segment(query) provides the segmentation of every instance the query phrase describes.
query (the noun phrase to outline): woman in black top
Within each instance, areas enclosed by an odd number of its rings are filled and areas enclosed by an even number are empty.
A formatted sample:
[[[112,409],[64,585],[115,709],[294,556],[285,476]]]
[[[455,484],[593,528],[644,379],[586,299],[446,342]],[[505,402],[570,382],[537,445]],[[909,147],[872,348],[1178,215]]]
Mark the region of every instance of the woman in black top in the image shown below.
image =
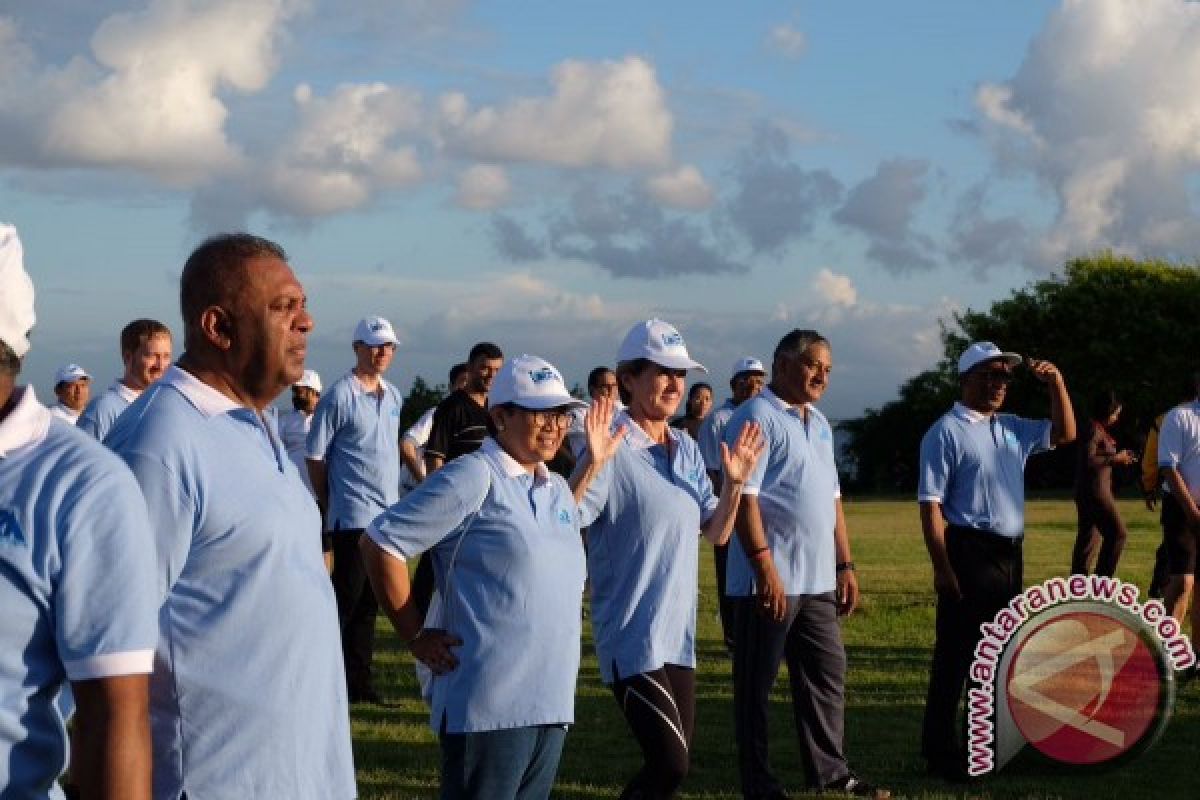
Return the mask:
[[[1109,430],[1119,418],[1123,406],[1112,391],[1104,391],[1091,404],[1091,419],[1085,434],[1079,438],[1075,486],[1075,500],[1078,517],[1078,530],[1072,556],[1071,574],[1090,574],[1090,566],[1094,559],[1096,575],[1113,576],[1127,537],[1126,528],[1118,512],[1112,490],[1112,466],[1135,464],[1136,458],[1129,449],[1118,450]]]

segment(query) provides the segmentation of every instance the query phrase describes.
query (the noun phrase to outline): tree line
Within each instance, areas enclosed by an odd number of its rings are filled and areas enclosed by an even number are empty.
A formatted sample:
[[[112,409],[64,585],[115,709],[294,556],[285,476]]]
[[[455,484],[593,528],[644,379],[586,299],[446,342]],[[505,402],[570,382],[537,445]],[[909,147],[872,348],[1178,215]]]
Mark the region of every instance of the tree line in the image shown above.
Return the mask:
[[[1192,349],[1200,339],[1200,272],[1196,267],[1153,260],[1137,260],[1108,252],[1067,262],[1062,274],[1027,285],[983,311],[967,310],[942,323],[943,357],[937,364],[900,385],[897,399],[838,425],[848,440],[844,446],[848,484],[858,490],[913,492],[917,484],[919,443],[927,428],[959,398],[956,359],[969,342],[989,339],[1005,350],[1053,361],[1064,372],[1082,430],[1099,393],[1110,389],[1122,400],[1124,410],[1116,432],[1119,443],[1139,450],[1147,430],[1159,414],[1195,394],[1192,380],[1200,364],[1200,353]],[[1075,447],[1067,447],[1049,457],[1031,460],[1027,474],[1030,485],[1039,488],[1071,486]],[[1047,416],[1049,409],[1044,390],[1027,371],[1020,368],[1010,390],[1005,409],[1024,416]],[[1137,467],[1123,477],[1129,481]]]

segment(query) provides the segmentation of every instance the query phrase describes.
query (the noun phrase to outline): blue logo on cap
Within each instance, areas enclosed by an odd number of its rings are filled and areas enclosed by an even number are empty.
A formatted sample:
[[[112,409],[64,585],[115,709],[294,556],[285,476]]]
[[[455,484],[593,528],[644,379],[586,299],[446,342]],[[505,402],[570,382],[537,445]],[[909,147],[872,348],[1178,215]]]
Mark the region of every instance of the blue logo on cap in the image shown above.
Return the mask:
[[[533,370],[529,372],[530,379],[535,384],[539,384],[548,381],[559,379],[558,375],[552,368],[544,367],[537,370]]]
[[[569,525],[571,522],[571,516],[568,510],[564,508],[558,510],[557,518],[559,523],[565,525]]]
[[[682,337],[678,332],[662,333],[662,339],[664,346],[671,347],[682,347],[684,344]]]
[[[25,546],[27,542],[21,528],[12,512],[6,510],[0,512],[0,546]]]
[[[386,328],[386,323],[378,321],[369,325],[371,332],[378,332]]]

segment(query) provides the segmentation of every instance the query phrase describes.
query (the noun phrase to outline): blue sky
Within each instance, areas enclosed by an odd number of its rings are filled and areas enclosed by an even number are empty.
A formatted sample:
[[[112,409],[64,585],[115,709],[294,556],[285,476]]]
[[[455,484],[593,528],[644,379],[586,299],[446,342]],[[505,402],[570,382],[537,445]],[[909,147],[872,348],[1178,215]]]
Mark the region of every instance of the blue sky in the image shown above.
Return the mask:
[[[889,400],[902,381],[939,357],[938,324],[958,309],[984,306],[1076,257],[1102,248],[1192,261],[1200,240],[1193,190],[1200,153],[1200,17],[1194,4],[1169,0],[1026,2],[606,3],[262,0],[7,0],[0,8],[0,219],[18,225],[38,290],[39,321],[25,375],[45,397],[56,365],[78,360],[104,384],[119,372],[116,331],[133,316],[157,316],[179,332],[175,280],[188,251],[209,232],[243,227],[281,242],[308,291],[317,324],[309,360],[329,381],[350,366],[349,335],[361,315],[384,314],[404,340],[389,377],[405,390],[417,373],[434,382],[480,338],[545,357],[579,383],[592,365],[611,361],[624,330],[636,320],[656,315],[675,323],[719,387],[738,355],[768,356],[776,340],[792,327],[816,327],[832,339],[836,371],[824,405],[838,419]]]

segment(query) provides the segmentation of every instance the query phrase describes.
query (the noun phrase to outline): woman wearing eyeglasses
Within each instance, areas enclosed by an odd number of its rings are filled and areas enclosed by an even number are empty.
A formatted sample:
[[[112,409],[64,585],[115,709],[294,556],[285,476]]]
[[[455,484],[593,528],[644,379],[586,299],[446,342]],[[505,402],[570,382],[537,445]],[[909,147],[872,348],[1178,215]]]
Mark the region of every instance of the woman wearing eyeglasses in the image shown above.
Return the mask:
[[[495,378],[489,393],[489,413],[496,432],[477,451],[448,463],[372,523],[362,541],[363,559],[380,604],[415,657],[432,670],[431,725],[439,735],[442,753],[442,799],[539,800],[550,795],[568,725],[573,722],[574,694],[580,654],[581,608],[585,569],[577,501],[565,480],[549,472],[544,464],[560,447],[572,409],[581,404],[569,395],[557,370],[539,357],[524,355],[509,361]],[[426,551],[431,555],[437,586],[443,599],[440,619],[424,623],[411,601],[407,561]],[[590,459],[604,465],[620,441],[621,429],[611,432],[612,401],[595,401],[587,419]],[[590,476],[577,480],[579,493],[587,489]]]
[[[641,749],[645,765],[627,784],[621,798],[664,798],[673,796],[687,774],[694,715],[695,632],[698,583],[698,533],[717,545],[728,541],[744,481],[763,450],[758,426],[748,425],[732,448],[721,446],[725,481],[720,497],[715,497],[695,440],[668,425],[682,398],[686,371],[705,368],[690,358],[678,330],[659,319],[636,324],[619,348],[617,374],[620,397],[628,406],[614,421],[626,430],[608,465],[593,464],[584,455],[572,479],[583,482],[598,474],[581,502],[585,516],[594,516],[588,532],[588,565],[592,588],[591,613],[601,677],[612,690]]]

